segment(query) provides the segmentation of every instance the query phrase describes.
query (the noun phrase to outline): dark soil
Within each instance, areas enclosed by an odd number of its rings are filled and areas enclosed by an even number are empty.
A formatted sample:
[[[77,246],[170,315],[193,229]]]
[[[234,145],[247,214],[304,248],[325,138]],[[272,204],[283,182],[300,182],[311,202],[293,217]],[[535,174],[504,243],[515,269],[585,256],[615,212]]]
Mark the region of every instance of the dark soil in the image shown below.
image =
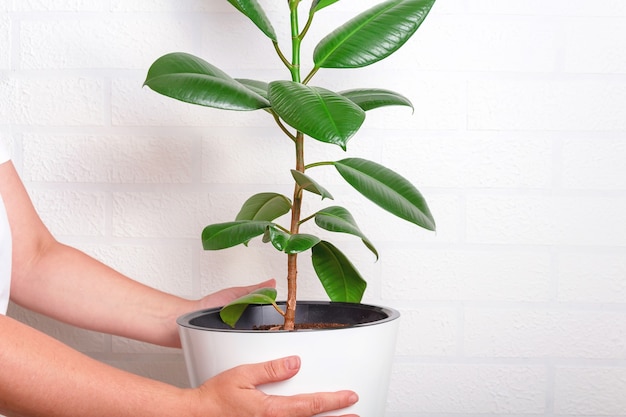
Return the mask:
[[[301,330],[324,329],[333,329],[338,328],[349,327],[349,324],[339,323],[295,323],[295,330]],[[263,326],[254,326],[253,330],[282,330],[284,325],[265,325]]]

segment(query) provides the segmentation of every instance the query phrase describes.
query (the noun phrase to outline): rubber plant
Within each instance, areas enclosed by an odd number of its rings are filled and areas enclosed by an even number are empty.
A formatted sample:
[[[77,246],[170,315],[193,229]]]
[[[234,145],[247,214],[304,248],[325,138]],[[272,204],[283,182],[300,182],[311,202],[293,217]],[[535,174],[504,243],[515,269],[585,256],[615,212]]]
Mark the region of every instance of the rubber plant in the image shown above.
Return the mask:
[[[245,202],[233,221],[209,225],[202,232],[203,249],[218,250],[248,243],[252,239],[258,237],[286,255],[288,292],[284,310],[275,302],[276,292],[273,288],[263,289],[235,301],[222,309],[221,318],[232,327],[249,304],[272,304],[284,317],[283,330],[293,330],[295,317],[298,255],[310,249],[313,267],[331,301],[360,302],[367,284],[351,262],[335,245],[312,234],[300,233],[300,226],[308,221],[327,231],[355,235],[379,259],[373,243],[361,232],[349,210],[339,206],[330,206],[311,214],[301,212],[304,193],[313,194],[322,199],[334,199],[328,190],[316,182],[312,174],[321,167],[334,167],[345,181],[365,197],[392,214],[428,230],[435,230],[435,222],[423,196],[410,181],[376,162],[358,158],[348,158],[336,161],[305,162],[305,140],[314,140],[341,147],[345,151],[348,142],[362,126],[367,111],[385,106],[414,106],[405,96],[389,90],[369,87],[335,92],[312,83],[316,73],[323,68],[347,69],[364,67],[384,59],[399,49],[418,30],[436,0],[390,0],[382,2],[359,14],[324,37],[315,45],[308,74],[302,74],[301,45],[318,13],[340,0],[313,0],[304,5],[302,0],[288,0],[290,53],[283,50],[270,20],[257,0],[226,0],[257,26],[261,38],[269,39],[290,78],[268,82],[259,80],[234,78],[199,57],[184,53],[171,53],[158,58],[149,69],[145,85],[160,94],[189,103],[227,110],[243,111],[262,110],[275,120],[288,145],[295,148],[294,168],[290,171],[295,185],[292,198],[274,192],[265,192],[254,195]],[[290,213],[290,223],[284,226],[277,223],[277,219]]]

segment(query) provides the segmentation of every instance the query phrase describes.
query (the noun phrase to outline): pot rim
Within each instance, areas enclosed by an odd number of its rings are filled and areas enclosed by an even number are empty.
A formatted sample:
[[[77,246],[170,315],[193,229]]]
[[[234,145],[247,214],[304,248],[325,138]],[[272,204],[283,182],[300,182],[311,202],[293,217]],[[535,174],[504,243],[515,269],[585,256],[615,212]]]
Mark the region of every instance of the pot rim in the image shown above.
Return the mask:
[[[400,315],[399,310],[389,307],[370,304],[323,301],[313,301],[306,300],[302,301],[298,301],[298,306],[327,306],[374,312],[381,315],[381,317],[370,321],[358,323],[349,323],[345,326],[319,329],[298,329],[295,333],[306,332],[324,332],[328,331],[352,329],[377,325],[399,319]],[[225,328],[212,327],[192,324],[192,320],[207,315],[218,314],[222,307],[211,308],[194,311],[180,316],[176,321],[179,326],[190,329],[213,332],[240,333],[293,333],[293,331],[281,330],[263,330],[242,328],[244,329],[231,328],[224,324]],[[270,304],[262,305],[250,305],[247,309],[257,309],[261,308],[270,309],[275,312],[274,307]],[[286,302],[282,301],[276,303],[280,306],[284,306]]]

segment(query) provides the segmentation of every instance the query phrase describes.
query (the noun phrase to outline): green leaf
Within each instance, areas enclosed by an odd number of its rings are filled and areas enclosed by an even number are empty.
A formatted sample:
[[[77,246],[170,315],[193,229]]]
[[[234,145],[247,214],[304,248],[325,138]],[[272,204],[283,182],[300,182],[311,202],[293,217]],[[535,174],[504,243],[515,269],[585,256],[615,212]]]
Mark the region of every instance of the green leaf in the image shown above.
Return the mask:
[[[235,80],[254,92],[259,95],[268,100],[268,83],[263,81],[248,79],[244,79],[236,78]]]
[[[269,84],[269,99],[274,110],[287,124],[319,141],[338,145],[345,150],[347,142],[360,128],[365,118],[365,112],[352,101],[332,91],[319,87],[314,87],[290,81],[274,81]]]
[[[361,238],[366,247],[372,251],[378,260],[378,253],[377,251],[371,242],[361,231],[357,225],[352,215],[345,208],[337,206],[331,206],[319,211],[315,215],[315,221],[318,226],[328,231],[351,234]]]
[[[256,0],[227,0],[243,14],[249,18],[265,35],[276,43],[277,39],[274,29],[262,8]]]
[[[411,101],[407,98],[400,94],[389,90],[379,89],[352,89],[339,92],[340,94],[349,99],[366,111],[381,107],[397,105],[406,106],[413,108]]]
[[[279,228],[273,224],[266,228],[262,241],[265,243],[271,242],[274,247],[278,250],[282,252],[285,248],[289,239],[290,235]]]
[[[421,194],[408,180],[391,170],[374,162],[358,158],[348,158],[334,163],[335,167],[343,178],[353,187],[363,195],[382,208],[399,217],[426,229],[435,231],[435,222],[425,200]]]
[[[291,235],[283,251],[288,254],[293,254],[300,253],[312,248],[319,243],[321,239],[313,235],[307,234],[294,234],[296,235]]]
[[[321,195],[322,199],[327,198],[333,199],[332,195],[325,189],[308,176],[296,170],[291,170],[292,175],[297,184],[304,189],[315,194]]]
[[[147,74],[146,83],[150,80],[162,76],[176,74],[201,74],[227,80],[232,80],[231,77],[220,69],[200,58],[190,54],[181,52],[174,52],[162,56],[155,61],[149,69]]]
[[[291,235],[274,225],[270,225],[266,230],[263,237],[263,242],[266,243],[271,242],[276,249],[287,254],[294,254],[304,252],[321,241],[318,237],[308,234],[299,234]]]
[[[357,16],[338,28],[321,40],[315,48],[313,57],[316,68],[354,68],[363,67],[379,61],[387,57],[400,48],[417,30],[428,14],[435,0],[390,0],[373,7]]]
[[[312,5],[311,3],[310,13],[314,13],[340,0],[313,0]]]
[[[361,301],[363,295],[367,285],[365,281],[356,269],[343,253],[330,243],[326,241],[322,241],[312,248],[312,263],[318,277],[331,300],[337,302],[350,302],[357,303]]]
[[[234,328],[237,322],[248,306],[252,304],[258,304],[262,305],[269,304],[275,304],[277,293],[276,289],[268,287],[256,290],[231,302],[220,310],[220,316],[223,322],[233,328]]]
[[[287,213],[291,210],[291,201],[286,197],[280,194],[274,193],[259,193],[249,198],[243,205],[236,217],[237,221],[243,220],[264,221],[271,221]]]
[[[239,244],[247,243],[252,238],[262,235],[271,223],[266,221],[252,221],[244,220],[210,225],[204,228],[202,235],[203,248],[206,250],[219,250],[235,246]]]
[[[269,102],[265,98],[238,82],[216,67],[201,59],[192,55],[184,53],[172,53],[163,56],[156,60],[149,69],[144,85],[161,94],[181,101],[204,106],[228,110],[255,110],[270,107]]]

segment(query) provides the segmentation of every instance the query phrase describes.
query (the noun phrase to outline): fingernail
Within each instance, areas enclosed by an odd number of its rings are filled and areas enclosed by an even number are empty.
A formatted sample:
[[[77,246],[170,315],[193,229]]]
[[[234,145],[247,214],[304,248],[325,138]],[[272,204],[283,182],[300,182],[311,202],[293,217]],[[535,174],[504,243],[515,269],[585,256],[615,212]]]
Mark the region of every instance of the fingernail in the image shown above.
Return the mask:
[[[299,361],[298,357],[289,357],[285,359],[285,364],[287,369],[292,370],[298,369],[299,365]]]
[[[352,393],[349,398],[349,402],[352,404],[356,403],[359,399],[358,395],[356,393]]]

